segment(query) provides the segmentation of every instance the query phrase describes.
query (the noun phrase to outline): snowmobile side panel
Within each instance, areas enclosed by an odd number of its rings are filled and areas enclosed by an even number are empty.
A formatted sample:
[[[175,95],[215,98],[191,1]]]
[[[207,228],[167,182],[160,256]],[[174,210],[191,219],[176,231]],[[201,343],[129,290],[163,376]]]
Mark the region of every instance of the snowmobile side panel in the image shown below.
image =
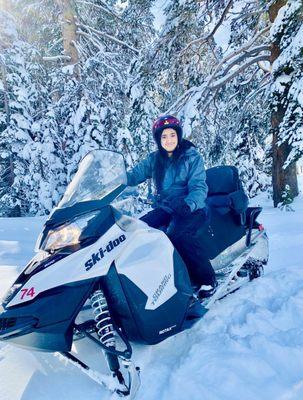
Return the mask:
[[[251,244],[244,248],[246,249],[238,254],[238,255],[225,269],[224,275],[226,275],[222,281],[219,280],[219,285],[214,295],[203,302],[203,305],[208,309],[218,300],[224,297],[228,294],[238,289],[243,284],[256,277],[260,276],[263,266],[268,262],[268,238],[265,231],[254,230],[252,233],[252,237]],[[257,268],[253,276],[249,276],[250,266],[256,265]],[[246,276],[242,277],[238,272],[243,268],[244,268],[243,272],[247,272]],[[220,270],[216,272],[222,273],[220,271]],[[221,270],[223,273],[224,268]]]
[[[209,226],[206,225],[199,230],[199,236],[201,241],[201,245],[203,248],[203,252],[207,258],[211,260],[218,256],[227,248],[239,240],[246,235],[245,227],[237,222],[237,216],[231,210],[224,214],[220,214],[219,209],[211,207],[210,212],[211,217]]]
[[[151,310],[146,308],[148,296],[131,280],[126,276],[117,272],[116,268],[112,266],[108,275],[103,280],[111,309],[114,310],[112,314],[118,325],[122,327],[129,340],[149,344],[155,344],[174,334],[180,332],[183,328],[183,323],[187,315],[190,301],[192,294],[192,290],[187,270],[183,261],[177,252],[174,250],[173,259],[173,279],[176,292],[166,301],[156,308]]]
[[[69,351],[71,347],[73,331],[72,327],[74,319],[89,295],[96,280],[88,280],[88,281],[66,285],[52,289],[44,293],[25,305],[11,307],[6,309],[2,308],[0,315],[0,339],[15,343],[15,344],[32,349],[46,351]],[[10,321],[9,327],[7,321]]]
[[[115,262],[118,273],[124,275],[146,294],[147,298],[145,306],[146,310],[153,310],[160,306],[174,295],[177,291],[174,280],[174,247],[166,235],[162,232],[152,228],[136,231],[121,255],[117,258]]]

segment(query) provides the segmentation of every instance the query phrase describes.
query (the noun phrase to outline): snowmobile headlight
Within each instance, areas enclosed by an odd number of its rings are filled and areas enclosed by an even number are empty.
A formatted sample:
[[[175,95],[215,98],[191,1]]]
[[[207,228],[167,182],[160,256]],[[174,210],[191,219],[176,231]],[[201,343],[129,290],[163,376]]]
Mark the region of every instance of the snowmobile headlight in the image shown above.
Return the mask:
[[[5,304],[7,304],[15,295],[19,290],[21,288],[22,284],[13,284],[9,290],[6,293],[2,299],[2,303]]]
[[[43,245],[43,250],[48,251],[56,250],[64,247],[79,244],[79,239],[82,231],[76,224],[72,223],[64,226],[57,229],[51,230],[49,231],[46,239]]]
[[[41,250],[48,251],[46,252],[53,251],[63,248],[67,246],[71,246],[76,245],[80,243],[80,238],[81,234],[86,227],[89,221],[97,215],[96,213],[90,213],[90,214],[71,223],[60,226],[57,228],[49,230],[47,236],[41,246]]]

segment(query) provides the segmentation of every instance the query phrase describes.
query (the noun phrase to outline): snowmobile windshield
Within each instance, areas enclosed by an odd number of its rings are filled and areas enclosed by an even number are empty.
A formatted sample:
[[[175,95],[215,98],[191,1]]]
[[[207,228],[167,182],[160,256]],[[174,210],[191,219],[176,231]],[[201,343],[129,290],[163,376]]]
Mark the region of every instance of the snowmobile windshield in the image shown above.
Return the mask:
[[[62,199],[58,205],[58,208],[63,208],[70,207],[79,202],[94,200],[101,200],[121,185],[126,185],[127,181],[126,170],[123,155],[117,152],[106,150],[94,150],[87,154],[80,163],[78,170],[74,177],[68,186],[66,191]]]

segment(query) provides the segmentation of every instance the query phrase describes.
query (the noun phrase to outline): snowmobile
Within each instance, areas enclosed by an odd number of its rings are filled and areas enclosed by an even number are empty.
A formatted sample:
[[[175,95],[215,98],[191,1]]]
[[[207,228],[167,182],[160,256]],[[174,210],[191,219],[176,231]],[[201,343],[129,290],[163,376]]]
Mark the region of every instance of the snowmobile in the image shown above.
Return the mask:
[[[0,340],[30,349],[58,353],[77,365],[94,380],[120,395],[133,399],[140,385],[140,369],[132,364],[132,343],[156,344],[189,328],[205,314],[217,300],[238,289],[243,283],[260,276],[268,258],[268,240],[264,227],[255,220],[261,211],[261,207],[249,207],[244,215],[236,215],[225,206],[223,211],[214,206],[210,223],[205,231],[205,253],[215,269],[219,285],[214,295],[207,299],[199,299],[190,279],[186,266],[165,232],[150,227],[141,220],[123,214],[111,204],[125,190],[127,178],[123,154],[107,150],[95,150],[85,156],[59,204],[53,211],[46,222],[36,244],[36,254],[24,269],[3,299],[0,308]],[[83,338],[92,341],[104,354],[110,373],[110,381],[96,372],[72,353],[72,343]],[[239,183],[233,167],[217,167],[207,170],[207,181],[209,188],[209,196],[226,195],[236,189]]]

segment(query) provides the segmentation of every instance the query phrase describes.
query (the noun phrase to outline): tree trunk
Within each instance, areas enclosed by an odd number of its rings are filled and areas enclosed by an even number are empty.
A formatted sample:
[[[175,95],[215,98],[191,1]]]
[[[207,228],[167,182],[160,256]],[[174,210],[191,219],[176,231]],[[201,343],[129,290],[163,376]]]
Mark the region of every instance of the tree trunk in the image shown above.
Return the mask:
[[[74,65],[74,76],[78,78],[79,76],[79,70],[78,66],[79,58],[77,50],[75,44],[77,41],[77,29],[75,17],[75,10],[73,6],[73,0],[56,0],[60,8],[62,16],[61,28],[62,32],[63,43],[64,51],[64,55],[69,56],[71,59],[66,61],[66,65]]]
[[[291,151],[291,145],[287,143],[278,144],[280,135],[280,125],[283,120],[287,106],[285,99],[282,105],[282,97],[277,108],[272,110],[271,121],[273,138],[272,145],[272,155],[273,159],[272,172],[273,197],[274,207],[277,207],[278,204],[283,201],[283,194],[287,186],[289,187],[288,195],[293,198],[298,195],[298,187],[296,171],[296,163],[294,162],[290,164],[287,168],[283,168],[284,165]],[[269,7],[269,18],[271,23],[274,23],[280,9],[282,7],[286,4],[286,0],[279,0]],[[279,57],[280,53],[279,43],[273,42],[271,45],[271,54],[270,59],[271,65]]]
[[[1,73],[0,76],[2,79],[4,91],[3,93],[4,101],[4,108],[6,115],[6,127],[9,125],[10,121],[10,110],[8,93],[7,76],[6,68],[4,63],[1,62],[1,59],[0,61],[0,69]],[[1,123],[0,125],[1,130],[2,132]]]

